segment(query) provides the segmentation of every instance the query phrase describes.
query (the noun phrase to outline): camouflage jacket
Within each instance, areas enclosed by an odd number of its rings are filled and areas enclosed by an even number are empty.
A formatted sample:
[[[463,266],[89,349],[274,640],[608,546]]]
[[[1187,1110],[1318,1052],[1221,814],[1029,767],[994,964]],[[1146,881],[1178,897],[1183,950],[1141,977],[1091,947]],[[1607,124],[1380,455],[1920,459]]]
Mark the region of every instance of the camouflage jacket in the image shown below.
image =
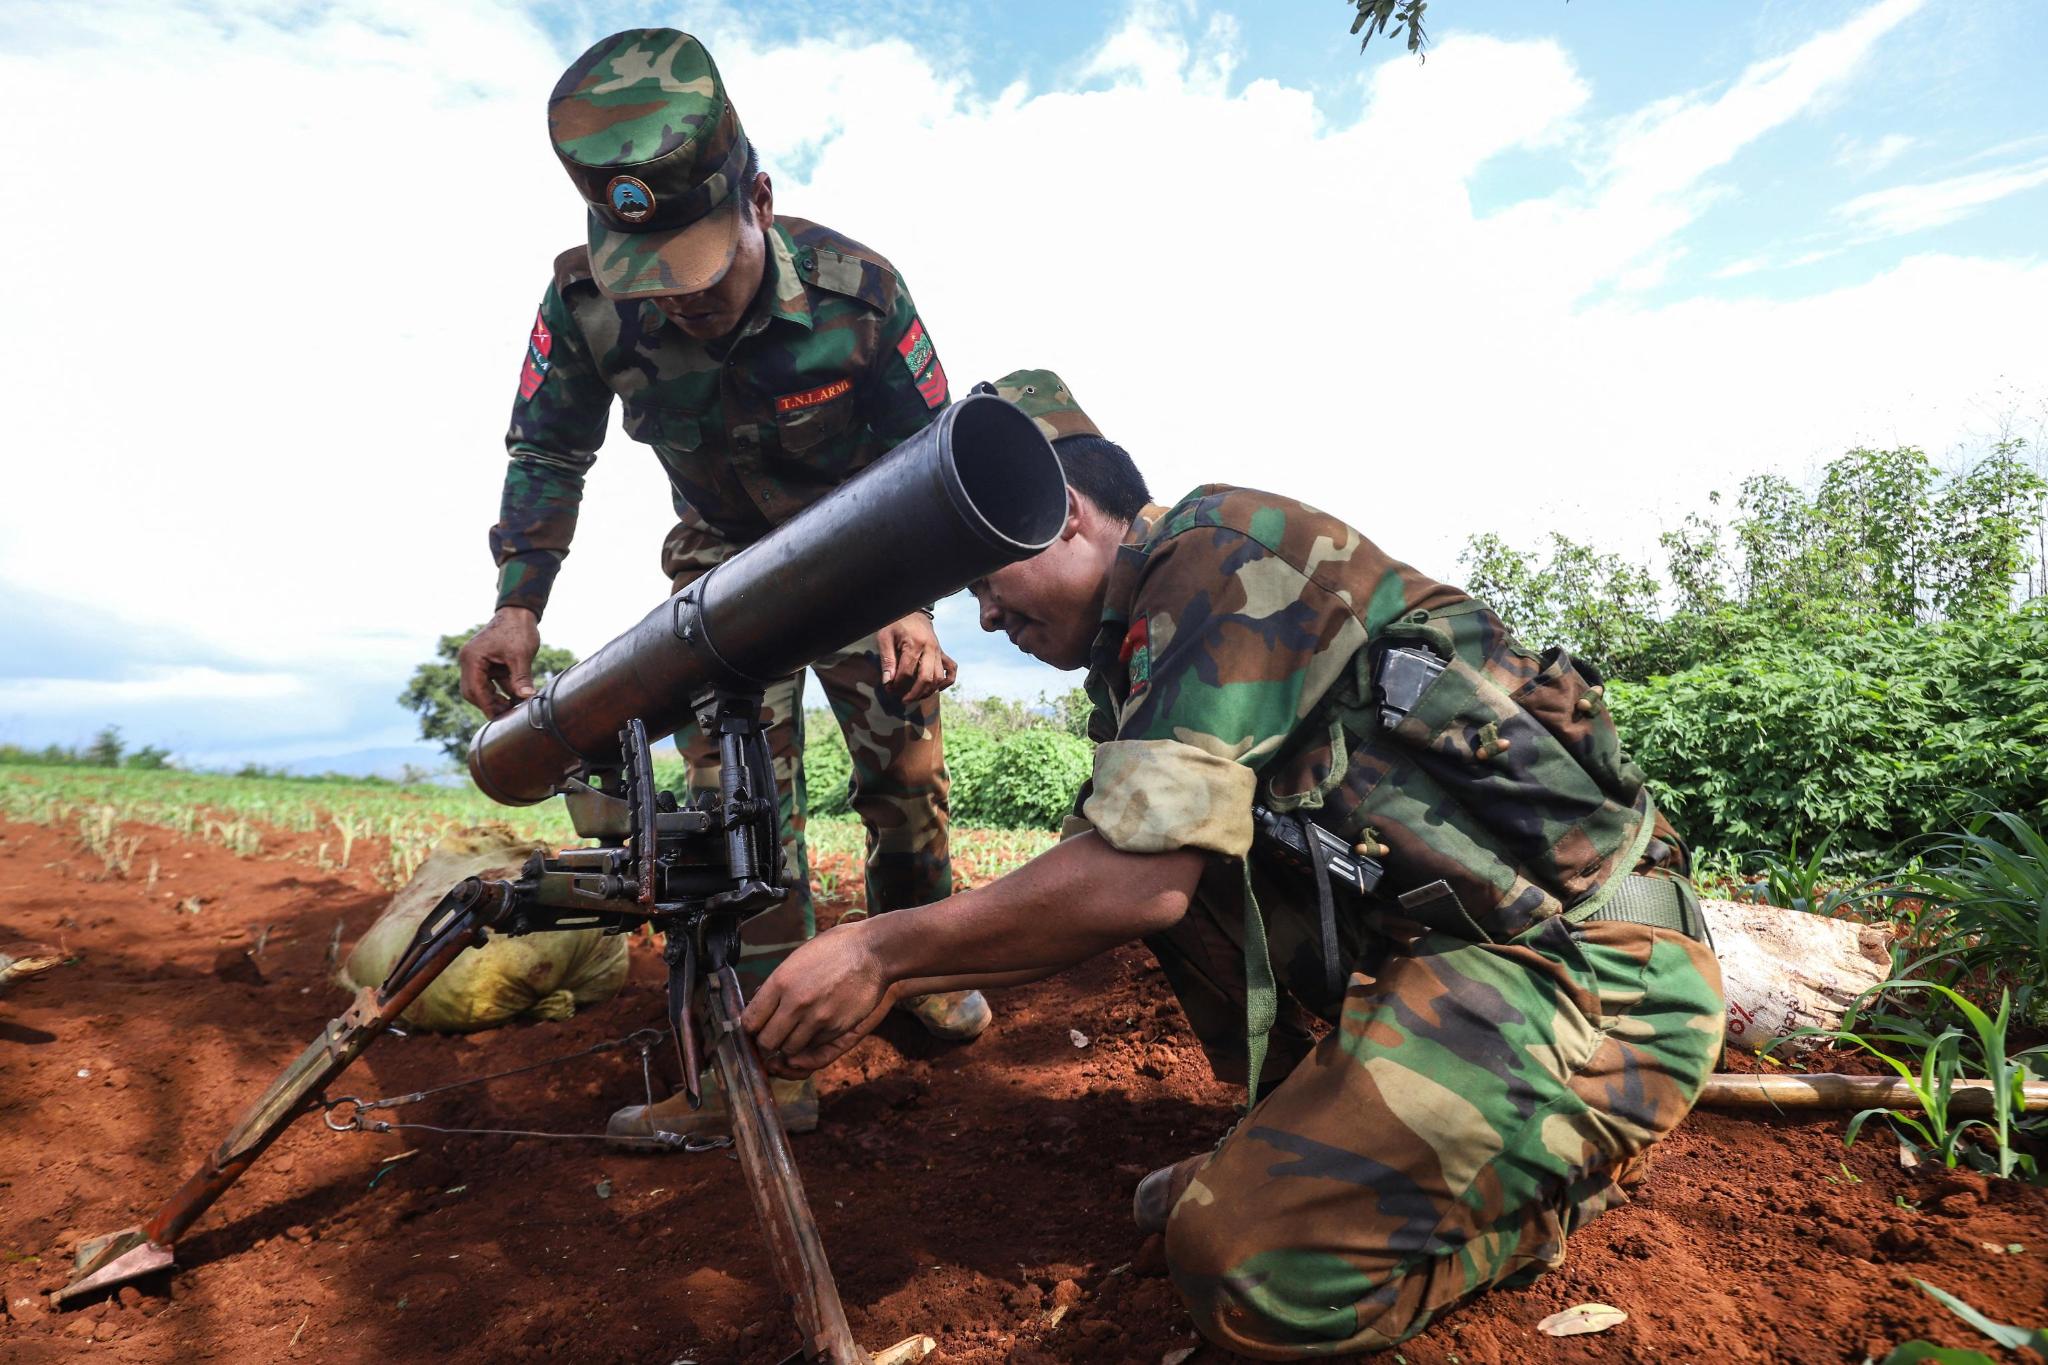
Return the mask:
[[[1504,940],[1594,893],[1614,870],[1633,867],[1648,829],[1641,774],[1622,755],[1594,673],[1556,648],[1540,655],[1522,648],[1483,604],[1396,561],[1339,519],[1281,496],[1214,484],[1196,490],[1158,519],[1136,522],[1111,571],[1087,684],[1096,705],[1094,774],[1080,813],[1114,847],[1139,853],[1194,846],[1237,859],[1252,850],[1254,798],[1275,810],[1302,812],[1378,857],[1387,871],[1374,907],[1470,938]],[[1380,720],[1374,666],[1390,648],[1426,650],[1444,666],[1394,726]]]
[[[924,427],[948,400],[946,377],[904,282],[886,260],[859,244],[805,220],[778,216],[767,234],[767,267],[761,294],[727,350],[693,340],[672,326],[650,300],[607,300],[592,279],[586,246],[559,256],[531,335],[507,438],[510,461],[491,545],[500,570],[498,604],[542,610],[573,535],[584,478],[603,439],[614,395],[622,401],[627,432],[654,449],[668,473],[679,524],[667,552],[673,558],[691,538],[747,543],[781,523]]]

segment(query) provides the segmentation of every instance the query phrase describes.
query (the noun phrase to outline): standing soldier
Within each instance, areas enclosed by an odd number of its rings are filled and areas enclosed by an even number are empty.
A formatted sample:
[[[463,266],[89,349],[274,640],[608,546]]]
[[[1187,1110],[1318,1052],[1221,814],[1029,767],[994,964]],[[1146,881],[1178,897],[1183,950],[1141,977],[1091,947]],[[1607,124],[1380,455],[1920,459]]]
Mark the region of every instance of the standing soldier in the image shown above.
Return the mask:
[[[1050,549],[971,584],[985,625],[1056,668],[1088,667],[1100,743],[1074,835],[1010,876],[942,903],[834,930],[795,952],[748,1005],[745,1021],[785,1075],[826,1063],[852,1045],[895,993],[1034,979],[1141,935],[1156,955],[1218,1074],[1252,1089],[1250,1111],[1216,1146],[1139,1181],[1133,1210],[1142,1231],[1164,1231],[1166,1263],[1195,1324],[1212,1342],[1267,1360],[1333,1355],[1394,1345],[1473,1293],[1531,1279],[1564,1261],[1567,1236],[1639,1179],[1648,1150],[1688,1112],[1717,1056],[1726,1008],[1682,848],[1621,750],[1597,674],[1559,649],[1532,654],[1482,604],[1391,559],[1353,527],[1291,499],[1220,484],[1198,488],[1156,519],[1130,457],[1095,433],[1057,378],[1038,370],[999,380],[997,392],[1073,433],[1054,441],[1071,489],[1068,522]]]
[[[491,546],[500,569],[496,613],[459,655],[464,696],[492,717],[531,694],[538,621],[574,532],[583,483],[618,397],[629,434],[653,448],[668,474],[679,521],[664,543],[661,566],[677,591],[921,430],[948,401],[947,378],[901,276],[877,253],[825,227],[773,213],[772,193],[709,54],[690,34],[646,28],[604,38],[568,68],[550,98],[553,148],[588,207],[588,242],[560,254],[531,332],[506,443],[511,457]],[[955,678],[926,609],[813,665],[853,756],[852,803],[867,827],[867,907],[878,912],[945,898],[951,886],[938,692]],[[796,889],[787,902],[747,924],[742,977],[755,984],[816,928],[803,843],[802,674],[767,692],[772,747]],[[696,1114],[680,1099],[622,1110],[611,1121],[614,1134],[687,1133],[725,1124],[716,1095]],[[971,1039],[987,1025],[990,1011],[977,991],[930,994],[904,1006],[940,1038]],[[717,789],[717,749],[694,730],[678,735],[695,788]],[[795,1132],[817,1125],[816,1096],[808,1081],[778,1089],[786,1124]]]

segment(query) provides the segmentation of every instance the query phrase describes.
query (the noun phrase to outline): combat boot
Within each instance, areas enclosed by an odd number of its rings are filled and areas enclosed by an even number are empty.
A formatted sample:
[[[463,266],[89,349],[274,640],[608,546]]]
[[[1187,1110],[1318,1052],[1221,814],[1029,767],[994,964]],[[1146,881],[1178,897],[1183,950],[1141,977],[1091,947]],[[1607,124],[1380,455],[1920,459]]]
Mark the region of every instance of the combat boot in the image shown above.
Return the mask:
[[[906,998],[896,1003],[895,1008],[915,1017],[930,1034],[943,1040],[961,1042],[971,1040],[984,1031],[992,1020],[992,1010],[979,990],[934,993]]]
[[[614,1113],[608,1122],[607,1135],[611,1146],[633,1150],[649,1150],[655,1140],[674,1139],[676,1147],[689,1138],[708,1139],[730,1135],[730,1120],[722,1087],[716,1072],[705,1072],[702,1083],[702,1107],[692,1111],[685,1093],[680,1090],[663,1102],[625,1106]],[[819,1125],[819,1103],[813,1078],[798,1080],[770,1077],[770,1084],[777,1111],[787,1132],[794,1134],[815,1131]]]
[[[1172,1165],[1155,1170],[1140,1180],[1133,1195],[1133,1218],[1138,1230],[1144,1233],[1164,1233],[1172,1211],[1198,1172],[1212,1156],[1212,1152],[1196,1154]]]

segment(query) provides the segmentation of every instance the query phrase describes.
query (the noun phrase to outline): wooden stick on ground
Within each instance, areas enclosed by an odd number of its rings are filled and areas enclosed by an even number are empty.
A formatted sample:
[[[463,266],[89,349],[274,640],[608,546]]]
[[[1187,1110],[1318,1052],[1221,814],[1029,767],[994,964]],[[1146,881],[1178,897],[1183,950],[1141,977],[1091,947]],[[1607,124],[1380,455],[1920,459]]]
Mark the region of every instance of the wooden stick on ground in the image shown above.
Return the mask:
[[[1699,1107],[1722,1109],[1919,1109],[1921,1105],[1904,1078],[1826,1073],[1804,1074],[1751,1074],[1721,1073],[1710,1076],[1698,1102]],[[1989,1081],[1960,1079],[1955,1084],[1950,1111],[1964,1116],[1989,1115],[1993,1104]],[[2026,1111],[2048,1109],[2048,1082],[2028,1082],[2024,1089]]]

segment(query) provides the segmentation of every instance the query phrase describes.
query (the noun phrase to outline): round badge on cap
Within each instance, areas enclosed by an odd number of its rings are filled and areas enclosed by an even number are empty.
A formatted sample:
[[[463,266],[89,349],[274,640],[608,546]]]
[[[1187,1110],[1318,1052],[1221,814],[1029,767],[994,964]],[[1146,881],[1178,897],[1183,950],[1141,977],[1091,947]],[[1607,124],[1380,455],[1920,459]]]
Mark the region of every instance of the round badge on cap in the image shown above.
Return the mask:
[[[613,213],[624,222],[638,224],[650,218],[654,211],[654,195],[644,182],[634,176],[619,176],[612,179],[607,186],[607,198]]]

